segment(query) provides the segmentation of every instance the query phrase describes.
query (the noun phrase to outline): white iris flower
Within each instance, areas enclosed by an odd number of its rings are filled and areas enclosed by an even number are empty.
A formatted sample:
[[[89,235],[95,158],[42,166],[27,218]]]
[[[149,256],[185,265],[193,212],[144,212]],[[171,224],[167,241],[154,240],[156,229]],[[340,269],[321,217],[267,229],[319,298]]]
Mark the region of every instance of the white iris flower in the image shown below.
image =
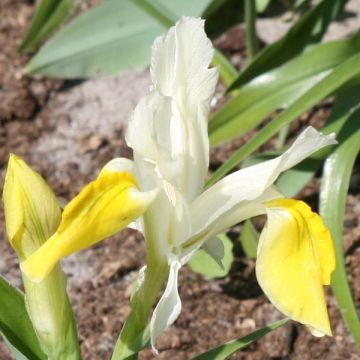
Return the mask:
[[[268,222],[260,237],[256,270],[259,282],[265,293],[277,308],[288,316],[308,326],[314,335],[331,334],[322,285],[330,284],[330,276],[335,266],[334,248],[328,231],[317,214],[302,202],[284,198],[273,185],[279,175],[323,147],[336,143],[333,135],[324,136],[309,126],[283,155],[273,159],[232,173],[205,191],[204,186],[209,164],[209,145],[207,125],[210,102],[213,96],[218,77],[217,69],[209,67],[213,54],[213,46],[204,31],[204,20],[192,18],[183,18],[165,35],[155,40],[152,53],[151,66],[152,87],[150,93],[141,99],[130,120],[126,140],[134,153],[134,161],[118,158],[107,164],[100,175],[100,179],[112,172],[130,174],[136,180],[130,183],[140,191],[136,199],[143,202],[132,206],[132,198],[124,192],[118,199],[125,202],[132,211],[128,215],[120,203],[108,207],[114,212],[119,211],[123,220],[119,223],[118,230],[143,213],[136,221],[136,227],[144,234],[148,255],[147,272],[157,271],[168,276],[166,288],[152,315],[150,324],[151,342],[154,348],[157,336],[176,320],[181,310],[181,303],[178,291],[178,271],[201,246],[216,258],[221,258],[223,251],[220,243],[215,242],[215,235],[248,218],[267,213]],[[82,194],[82,203],[89,204],[89,213],[93,213],[92,224],[101,235],[89,241],[89,245],[111,234],[107,231],[100,231],[106,213],[98,219],[99,210],[93,199],[98,190]],[[32,270],[40,278],[36,262],[40,262],[47,250],[39,250],[37,259],[30,257],[22,268],[31,278]],[[67,232],[63,231],[52,240],[51,250],[54,254],[58,243],[64,243],[71,232],[70,226],[77,213],[72,211]],[[80,248],[75,246],[62,252],[66,255]],[[156,294],[141,300],[152,302],[157,298]],[[143,310],[141,316],[135,319],[145,318],[148,310]],[[97,234],[91,228],[83,234]],[[144,291],[144,295],[152,286],[150,281]],[[70,210],[81,208],[74,203]],[[86,226],[87,221],[84,217],[81,226]],[[122,181],[123,176],[118,176],[116,181]],[[130,330],[126,336],[132,337]],[[111,196],[105,200],[111,202]]]

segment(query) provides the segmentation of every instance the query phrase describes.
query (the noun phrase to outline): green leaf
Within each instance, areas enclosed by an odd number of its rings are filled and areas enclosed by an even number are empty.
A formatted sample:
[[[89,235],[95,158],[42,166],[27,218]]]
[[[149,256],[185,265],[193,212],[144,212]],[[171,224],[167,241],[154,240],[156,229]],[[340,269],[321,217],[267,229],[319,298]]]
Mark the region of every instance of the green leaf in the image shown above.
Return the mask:
[[[0,276],[0,333],[5,339],[7,343],[11,345],[14,355],[18,359],[23,358],[31,360],[46,359],[45,354],[41,351],[39,343],[26,310],[24,298],[23,294],[7,282],[4,278]]]
[[[267,141],[279,131],[283,126],[292,122],[305,111],[336,91],[349,81],[354,79],[360,75],[360,53],[352,57],[338,66],[328,75],[302,96],[288,108],[275,118],[267,125],[255,135],[221,166],[216,171],[208,181],[206,185],[207,187],[219,180],[239,163]]]
[[[306,6],[310,6],[310,0],[295,0],[295,3],[293,4],[293,8],[296,12],[297,11]]]
[[[262,13],[266,10],[269,5],[271,1],[272,0],[255,0],[256,2],[256,10],[258,13]]]
[[[30,62],[24,70],[30,73],[40,73],[46,75],[63,78],[81,78],[99,75],[108,75],[115,74],[130,68],[142,68],[149,64],[151,46],[154,39],[163,33],[166,27],[159,17],[153,17],[149,11],[149,2],[126,0],[107,0],[80,16],[70,23],[50,41],[46,44]],[[210,0],[193,1],[189,0],[177,1],[173,0],[169,1],[163,0],[151,3],[153,8],[159,4],[164,10],[166,6],[179,17],[181,15],[198,16],[205,8]]]
[[[315,155],[305,160],[293,168],[280,175],[276,184],[279,190],[287,197],[293,197],[312,179],[315,174],[322,166],[325,159],[331,152],[331,148],[324,148]],[[321,130],[325,134],[329,134],[333,132],[339,134],[344,125],[355,110],[360,107],[360,86],[345,88],[337,97],[330,116],[325,125]]]
[[[322,166],[325,159],[331,152],[331,148],[324,148],[316,154],[304,160],[304,161],[280,175],[276,183],[279,190],[287,197],[293,197],[312,179],[315,174]],[[360,86],[349,86],[339,93],[333,106],[332,111],[323,128],[318,129],[325,134],[329,134],[333,132],[338,134],[353,112],[360,107]],[[286,149],[279,149],[275,151],[265,152],[253,155],[247,158],[243,163],[243,167],[250,166],[273,158],[283,153]]]
[[[32,50],[42,43],[45,39],[49,37],[54,30],[68,17],[74,5],[74,0],[42,0],[37,7],[37,8],[30,25],[19,49],[20,53],[26,53]]]
[[[213,0],[209,2],[209,3],[206,7],[202,13],[201,17],[203,18],[207,18],[212,15],[216,13],[222,6],[228,2],[228,0]]]
[[[232,241],[224,234],[217,235],[218,240],[222,242],[224,247],[224,256],[222,260],[221,259],[222,267],[209,253],[202,249],[200,249],[193,255],[191,259],[188,263],[189,267],[195,272],[203,275],[209,278],[218,278],[225,277],[228,273],[231,267],[233,260],[233,252],[232,254],[233,245]]]
[[[316,84],[320,82],[328,73],[350,57],[360,52],[360,31],[350,39],[335,41],[313,47],[311,50],[276,69],[257,77],[240,89],[237,94],[214,114],[209,123],[209,135],[212,146],[234,138],[254,128],[260,123],[273,111],[277,109],[287,107],[297,100]]]
[[[257,330],[239,339],[230,341],[211,350],[199,355],[191,360],[224,360],[236,352],[243,349],[262,337],[276,329],[286,324],[290,319],[286,318],[279,321],[273,323]]]
[[[257,248],[259,236],[259,234],[252,222],[252,221],[248,219],[244,222],[239,238],[240,241],[244,251],[247,256],[248,257],[252,259],[256,259],[257,255]]]
[[[331,22],[340,12],[348,0],[324,0],[309,11],[296,23],[284,37],[275,43],[263,49],[252,62],[239,76],[229,88],[228,91],[230,91],[237,87],[244,85],[245,83],[261,74],[277,67],[285,63],[302,52],[306,46],[319,42]]]
[[[214,39],[220,36],[228,29],[233,26],[243,22],[244,12],[244,1],[234,0],[212,0],[208,5],[201,15],[202,19],[206,19],[205,26],[206,32],[210,38]]]
[[[168,276],[169,267],[166,261],[156,258],[156,254],[150,251],[146,269],[144,276],[143,281],[139,281],[136,291],[131,295],[131,304],[132,310],[121,330],[121,332],[116,342],[114,350],[111,359],[114,360],[135,359],[137,353],[143,349],[148,343],[150,336],[148,329],[148,323],[149,317],[157,300],[165,282]]]
[[[228,86],[234,79],[237,75],[238,73],[234,66],[231,63],[220,51],[216,50],[215,49],[214,57],[212,63],[213,67],[218,66],[220,74],[220,76],[222,79],[225,85]]]
[[[351,173],[357,156],[360,150],[360,127],[359,123],[360,111],[358,108],[350,117],[338,137],[339,145],[328,158],[325,163],[320,195],[320,212],[332,235],[336,251],[336,268],[332,278],[332,285],[341,313],[355,340],[359,348],[360,346],[360,321],[351,293],[347,278],[343,248],[343,224],[347,194],[349,186]]]

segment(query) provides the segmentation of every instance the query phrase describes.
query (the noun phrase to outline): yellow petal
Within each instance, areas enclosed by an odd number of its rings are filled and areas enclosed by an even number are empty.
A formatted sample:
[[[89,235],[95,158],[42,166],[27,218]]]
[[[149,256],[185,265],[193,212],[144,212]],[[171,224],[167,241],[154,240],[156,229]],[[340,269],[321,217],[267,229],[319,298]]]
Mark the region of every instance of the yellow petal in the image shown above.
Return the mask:
[[[65,207],[59,227],[56,232],[44,245],[25,261],[21,265],[22,271],[33,281],[40,282],[60,259],[72,253],[88,247],[112,235],[125,227],[132,221],[143,213],[155,196],[154,192],[139,192],[136,187],[135,178],[128,172],[115,172],[103,171],[97,179],[85,186],[75,198]]]
[[[7,236],[11,244],[21,259],[23,259],[30,255],[46,241],[56,230],[60,222],[61,214],[58,202],[53,192],[41,176],[30,168],[24,161],[12,153],[9,159],[3,193]]]
[[[322,219],[303,202],[290,199],[277,199],[266,203],[268,222],[260,237],[256,270],[258,281],[263,290],[273,304],[282,312],[293,319],[308,326],[314,336],[331,335],[331,330],[324,295],[323,285],[329,285],[332,272],[335,268],[335,253],[330,233],[323,223]]]

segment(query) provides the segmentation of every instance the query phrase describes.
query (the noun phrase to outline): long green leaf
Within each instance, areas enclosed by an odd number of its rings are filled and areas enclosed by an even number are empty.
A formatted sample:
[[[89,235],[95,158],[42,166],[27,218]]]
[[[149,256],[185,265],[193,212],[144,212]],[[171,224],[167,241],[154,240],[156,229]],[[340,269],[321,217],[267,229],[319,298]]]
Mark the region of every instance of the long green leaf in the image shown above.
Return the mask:
[[[228,2],[228,0],[212,0],[207,6],[202,13],[202,18],[207,18],[212,15],[216,13],[222,6]]]
[[[360,53],[360,31],[350,39],[330,42],[316,46],[304,54],[276,69],[257,77],[239,90],[237,94],[214,114],[209,123],[209,133],[211,144],[216,145],[236,137],[254,128],[276,109],[286,107],[290,105],[323,79],[330,71],[353,55]]]
[[[278,189],[287,197],[293,197],[306,185],[321,167],[325,159],[331,152],[331,148],[324,148],[316,154],[305,160],[293,168],[280,175],[276,183]],[[319,130],[325,134],[329,134],[333,132],[339,134],[341,130],[353,113],[355,111],[360,108],[360,86],[357,85],[353,86],[349,86],[339,93],[333,106],[332,111],[324,126]],[[251,156],[244,161],[243,166],[246,167],[263,161],[268,160],[280,155],[284,151],[278,150],[276,151],[261,153]]]
[[[219,68],[220,76],[222,79],[225,85],[228,86],[234,79],[237,75],[238,73],[234,66],[231,63],[221,52],[216,50],[214,56],[212,63],[213,66],[217,66]]]
[[[278,190],[287,197],[293,197],[312,179],[315,174],[321,167],[325,159],[331,152],[331,148],[326,148],[302,162],[293,168],[280,175],[276,183]],[[340,93],[337,97],[330,116],[325,125],[321,130],[324,134],[328,134],[334,132],[338,135],[342,129],[354,112],[360,109],[360,86],[351,86]],[[247,256],[251,258],[256,258],[256,252],[259,235],[251,221],[247,220],[244,224],[239,239]],[[280,155],[283,151],[280,149],[276,151],[261,153],[248,157],[243,164],[244,168],[273,158]]]
[[[280,176],[276,184],[278,188],[285,196],[292,197],[296,195],[313,177],[315,174],[321,167],[325,159],[331,152],[331,148],[325,148],[317,153],[316,155],[306,159],[300,164],[280,175]],[[325,134],[334,133],[339,134],[353,112],[360,108],[360,86],[350,86],[344,89],[337,97],[330,116],[323,128],[319,129]]]
[[[24,358],[31,360],[37,360],[46,359],[45,354],[41,351],[39,343],[29,317],[27,313],[23,294],[7,282],[4,278],[0,276],[0,333],[5,338],[6,342],[10,344],[15,356],[20,359],[22,353]]]
[[[265,11],[269,5],[271,1],[272,0],[255,0],[256,4],[256,9],[258,13],[261,13]]]
[[[360,348],[360,320],[352,298],[351,291],[348,283],[345,265],[343,246],[343,224],[347,194],[349,186],[352,169],[360,149],[360,110],[356,110],[348,120],[338,138],[339,144],[330,157],[326,160],[320,194],[320,213],[331,232],[334,241],[336,252],[336,269],[332,277],[332,286],[343,317],[347,324],[359,348]]]
[[[338,15],[348,0],[324,0],[312,9],[295,24],[287,34],[287,35],[277,42],[263,49],[252,62],[239,76],[229,88],[229,91],[244,84],[259,75],[277,67],[283,64],[299,54],[309,45],[320,41],[332,20]]]
[[[286,318],[279,321],[273,323],[255,331],[250,334],[243,337],[239,339],[228,342],[213,349],[197,356],[191,360],[224,360],[234,353],[243,349],[262,337],[287,323],[290,319]]]
[[[150,56],[150,51],[153,40],[164,32],[166,26],[159,19],[149,15],[148,9],[144,7],[144,1],[120,0],[107,0],[80,16],[70,23],[40,50],[25,68],[26,73],[40,73],[46,75],[63,78],[81,78],[94,76],[115,74],[130,68],[142,68],[149,64]],[[158,0],[156,3],[168,8],[179,17],[181,15],[198,16],[205,8],[210,0],[200,0],[195,2],[191,0],[175,1]]]
[[[74,5],[74,0],[42,0],[39,4],[34,15],[31,23],[19,49],[20,52],[25,53],[32,50],[42,43],[45,39],[49,37],[54,30],[68,17]]]
[[[336,91],[349,81],[360,75],[360,53],[352,57],[338,66],[328,75],[300,98],[293,104],[274,119],[260,131],[255,135],[232,156],[227,162],[220,166],[208,181],[207,186],[211,185],[220,179],[243,160],[273,136],[285,125],[289,124],[305,111]]]

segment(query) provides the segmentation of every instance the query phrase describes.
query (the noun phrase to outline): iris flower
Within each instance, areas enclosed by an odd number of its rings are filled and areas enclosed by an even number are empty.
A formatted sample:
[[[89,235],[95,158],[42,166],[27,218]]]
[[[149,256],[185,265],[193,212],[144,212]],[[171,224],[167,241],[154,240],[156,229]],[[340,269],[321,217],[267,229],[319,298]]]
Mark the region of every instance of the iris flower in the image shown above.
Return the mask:
[[[216,258],[222,256],[221,244],[215,239],[217,234],[246,219],[262,214],[267,214],[267,222],[261,234],[256,265],[256,273],[260,286],[273,304],[284,314],[308,327],[314,335],[331,334],[324,294],[323,285],[328,285],[335,266],[334,250],[330,234],[319,216],[303,202],[284,198],[273,185],[279,175],[323,147],[336,143],[333,135],[323,135],[311,127],[306,128],[288,150],[278,157],[232,173],[204,191],[204,186],[209,164],[209,143],[207,129],[208,112],[218,78],[218,69],[209,67],[213,54],[213,46],[205,34],[203,20],[195,18],[182,18],[167,34],[155,40],[152,51],[151,66],[152,89],[142,98],[132,114],[126,136],[127,144],[133,149],[134,161],[121,158],[112,160],[102,171],[107,180],[106,185],[95,182],[80,192],[65,209],[59,230],[49,241],[22,264],[22,268],[33,280],[38,280],[62,257],[96,242],[122,228],[131,221],[144,234],[148,255],[148,265],[168,275],[166,288],[155,308],[150,321],[151,342],[154,347],[157,336],[175,321],[181,310],[177,281],[179,270],[201,246]],[[133,204],[135,190],[145,205]],[[114,195],[103,187],[118,187]]]

